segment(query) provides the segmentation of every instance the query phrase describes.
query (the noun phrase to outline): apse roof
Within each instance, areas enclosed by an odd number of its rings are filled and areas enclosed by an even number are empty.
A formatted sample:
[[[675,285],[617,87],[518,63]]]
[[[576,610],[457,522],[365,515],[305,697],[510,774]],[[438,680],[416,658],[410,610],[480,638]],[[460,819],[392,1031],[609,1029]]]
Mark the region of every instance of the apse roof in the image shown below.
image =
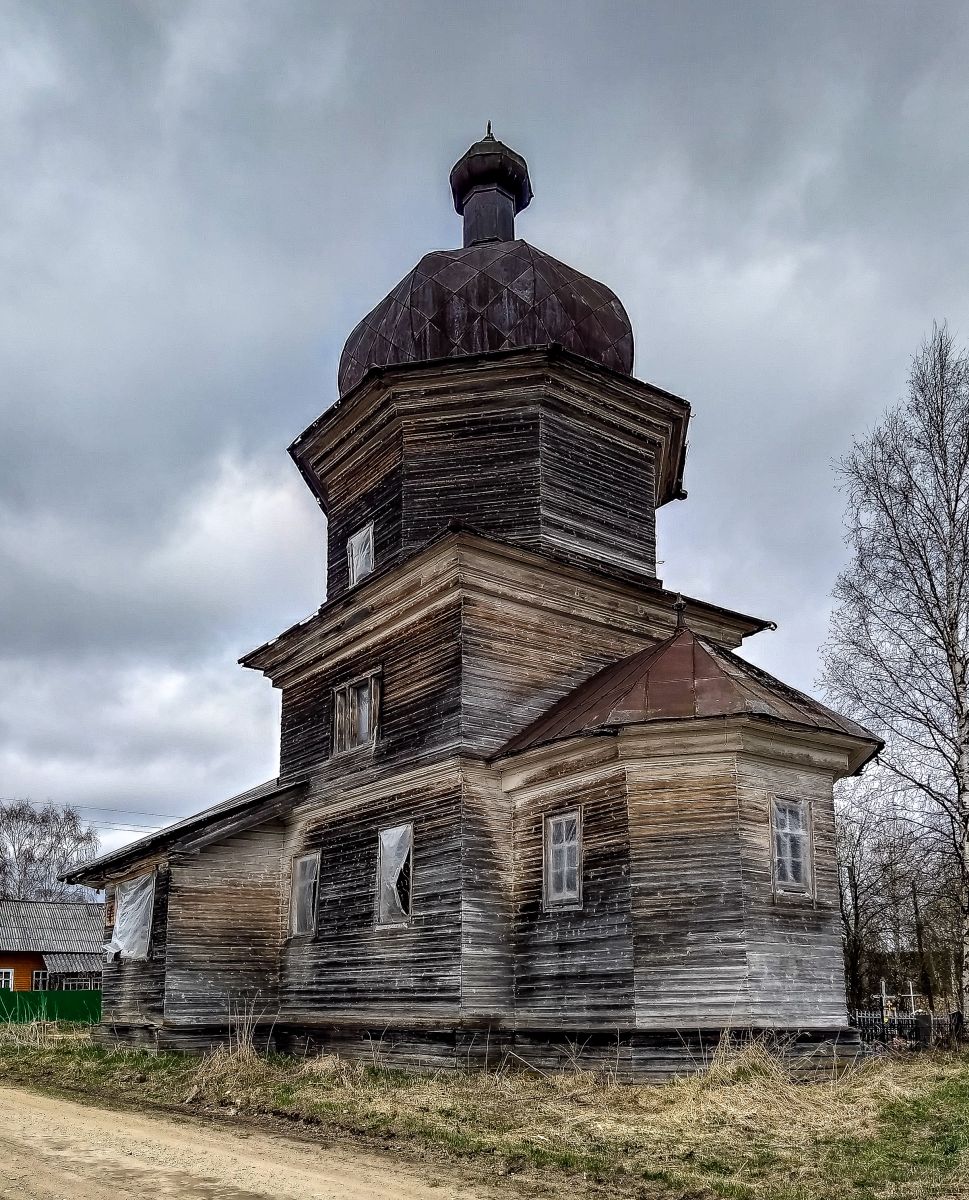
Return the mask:
[[[608,666],[577,687],[506,744],[501,754],[508,755],[577,736],[615,731],[621,727],[649,722],[747,715],[849,736],[867,743],[870,748],[855,765],[855,770],[880,750],[882,743],[868,730],[685,627],[662,642]]]

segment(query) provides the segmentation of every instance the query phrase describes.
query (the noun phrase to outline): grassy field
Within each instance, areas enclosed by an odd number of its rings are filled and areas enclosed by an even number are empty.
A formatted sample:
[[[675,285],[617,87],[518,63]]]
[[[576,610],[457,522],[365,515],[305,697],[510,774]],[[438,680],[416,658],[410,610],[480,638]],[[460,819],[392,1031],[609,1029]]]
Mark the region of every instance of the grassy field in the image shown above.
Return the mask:
[[[887,1056],[867,1061],[835,1078],[807,1083],[793,1081],[784,1064],[758,1045],[716,1056],[709,1073],[654,1086],[620,1086],[580,1072],[551,1077],[525,1072],[410,1074],[323,1057],[304,1061],[239,1052],[200,1059],[94,1047],[83,1033],[48,1027],[0,1027],[0,1080],[121,1105],[150,1106],[237,1120],[302,1122],[305,1132],[384,1146],[415,1156],[458,1159],[462,1173],[497,1184],[502,1195],[728,1198],[734,1200],[948,1200],[969,1198],[969,1056],[950,1054]]]

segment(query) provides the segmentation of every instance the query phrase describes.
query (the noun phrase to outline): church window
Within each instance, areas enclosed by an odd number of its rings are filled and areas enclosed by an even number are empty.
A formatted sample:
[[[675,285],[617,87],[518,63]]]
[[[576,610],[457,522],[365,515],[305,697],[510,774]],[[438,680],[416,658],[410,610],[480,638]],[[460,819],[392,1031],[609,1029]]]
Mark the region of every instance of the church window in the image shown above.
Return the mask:
[[[577,809],[546,817],[544,833],[544,890],[546,907],[580,907],[582,902],[581,810]]]
[[[373,572],[375,564],[374,555],[374,527],[372,522],[349,537],[347,545],[349,583],[351,587]]]
[[[378,840],[377,895],[377,924],[387,925],[402,924],[410,920],[412,903],[413,826],[408,823],[379,831]]]
[[[333,703],[333,751],[335,755],[375,741],[379,711],[380,678],[377,672],[364,678],[358,679],[335,689]]]
[[[315,934],[320,857],[318,852],[299,855],[293,860],[290,916],[290,928],[293,935]]]
[[[805,802],[774,799],[773,807],[774,876],[777,889],[807,891],[810,877],[809,839],[809,824]]]

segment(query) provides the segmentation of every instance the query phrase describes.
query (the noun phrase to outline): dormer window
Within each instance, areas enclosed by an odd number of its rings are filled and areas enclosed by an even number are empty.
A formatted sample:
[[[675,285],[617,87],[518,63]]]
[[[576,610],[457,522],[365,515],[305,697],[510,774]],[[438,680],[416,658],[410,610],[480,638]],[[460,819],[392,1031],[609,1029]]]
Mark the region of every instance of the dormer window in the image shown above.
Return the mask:
[[[380,675],[376,672],[335,689],[333,697],[333,753],[338,754],[362,746],[372,744],[375,740],[379,713]]]
[[[374,531],[373,522],[370,523],[352,535],[349,539],[347,545],[349,586],[353,586],[374,571]]]

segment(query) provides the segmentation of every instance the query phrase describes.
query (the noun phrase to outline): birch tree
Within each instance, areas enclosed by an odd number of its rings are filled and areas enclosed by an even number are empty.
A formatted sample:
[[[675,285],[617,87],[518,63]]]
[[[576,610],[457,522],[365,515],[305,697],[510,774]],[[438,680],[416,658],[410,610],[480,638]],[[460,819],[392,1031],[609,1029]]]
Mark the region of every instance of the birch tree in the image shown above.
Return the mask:
[[[944,325],[935,327],[912,361],[907,399],[886,413],[881,423],[855,445],[837,467],[847,499],[847,540],[852,557],[837,581],[822,682],[830,699],[882,737],[886,744],[882,760],[925,815],[927,832],[941,828],[958,874],[961,909],[961,950],[960,987],[963,1011],[969,1010],[969,358]]]
[[[93,858],[97,853],[99,842],[96,831],[82,822],[76,809],[49,804],[38,808],[25,801],[0,801],[0,899],[41,900],[87,899],[89,890],[70,886],[57,879],[60,874]]]

